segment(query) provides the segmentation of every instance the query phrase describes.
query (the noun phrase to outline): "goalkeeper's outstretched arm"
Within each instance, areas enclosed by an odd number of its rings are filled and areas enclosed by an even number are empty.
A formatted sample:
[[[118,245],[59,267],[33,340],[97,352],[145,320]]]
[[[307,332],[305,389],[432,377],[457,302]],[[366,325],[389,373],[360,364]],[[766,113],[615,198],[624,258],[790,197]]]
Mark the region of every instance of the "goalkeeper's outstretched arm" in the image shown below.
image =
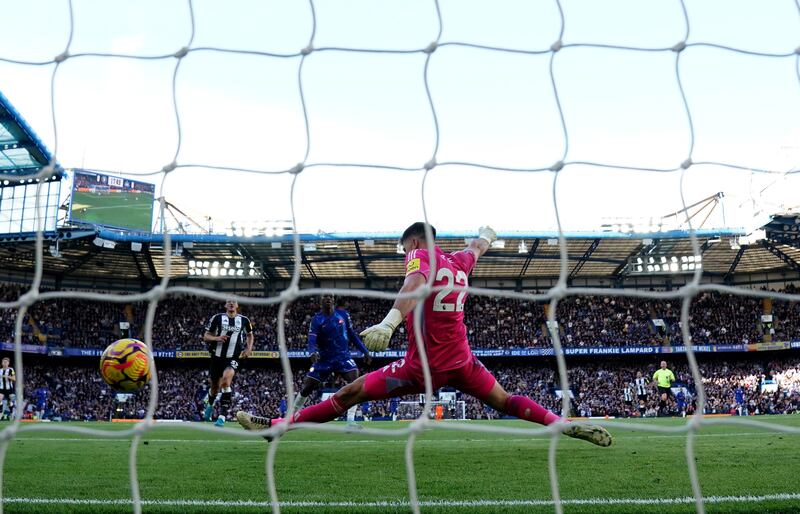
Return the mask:
[[[479,234],[478,238],[472,240],[466,250],[471,251],[475,256],[476,261],[487,252],[493,242],[497,240],[496,232],[489,226],[479,228]]]
[[[389,313],[379,324],[369,327],[360,334],[367,348],[371,351],[382,351],[386,349],[393,333],[409,312],[413,310],[417,303],[417,298],[401,298],[396,299]],[[474,254],[476,260],[486,252],[497,238],[495,231],[489,227],[480,227],[478,238],[474,239],[466,249]],[[411,293],[426,283],[426,278],[420,273],[413,273],[406,276],[400,293]]]

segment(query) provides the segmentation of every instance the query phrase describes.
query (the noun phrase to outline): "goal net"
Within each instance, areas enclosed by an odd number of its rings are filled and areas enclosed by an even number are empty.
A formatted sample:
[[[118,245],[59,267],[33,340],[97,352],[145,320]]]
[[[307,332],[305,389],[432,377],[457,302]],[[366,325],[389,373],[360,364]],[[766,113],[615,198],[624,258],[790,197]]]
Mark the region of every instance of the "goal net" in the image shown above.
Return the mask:
[[[542,294],[495,288],[461,288],[470,294],[548,303],[548,325],[555,328],[561,302],[570,296],[595,295],[670,300],[680,304],[681,333],[696,389],[697,410],[702,413],[706,398],[692,343],[689,310],[693,297],[708,291],[800,302],[800,296],[705,282],[699,265],[684,285],[668,291],[574,287],[571,282],[575,256],[568,255],[563,220],[589,216],[593,173],[623,176],[616,191],[625,191],[625,180],[657,184],[632,194],[644,203],[657,196],[671,195],[684,210],[697,174],[708,173],[722,180],[740,173],[783,177],[787,171],[766,154],[746,155],[744,150],[769,124],[736,125],[736,112],[746,107],[726,93],[733,79],[722,77],[719,110],[699,117],[700,105],[716,98],[692,96],[705,61],[694,60],[704,54],[728,71],[768,63],[764,99],[779,87],[800,93],[798,3],[787,2],[761,46],[741,47],[730,44],[724,32],[704,40],[691,37],[696,24],[707,27],[714,21],[693,19],[692,6],[680,1],[658,4],[669,12],[663,24],[636,1],[624,7],[531,3],[487,4],[470,12],[472,22],[445,32],[458,18],[459,6],[432,1],[409,19],[395,5],[380,26],[365,15],[342,41],[331,37],[317,18],[325,7],[312,1],[283,19],[256,5],[259,14],[223,15],[235,7],[220,4],[217,14],[199,18],[200,2],[153,4],[154,13],[136,20],[162,19],[162,8],[170,13],[167,49],[140,35],[117,40],[97,50],[78,21],[89,8],[66,1],[57,12],[63,22],[64,44],[56,50],[37,48],[35,38],[0,49],[0,63],[22,75],[33,69],[47,73],[53,155],[79,154],[85,126],[64,123],[81,115],[63,80],[72,65],[100,82],[121,76],[127,84],[105,83],[105,93],[125,85],[129,101],[109,104],[123,109],[97,124],[93,135],[113,145],[121,126],[135,123],[135,106],[147,104],[152,87],[166,88],[170,97],[153,123],[171,127],[168,135],[124,149],[125,158],[144,165],[124,172],[160,182],[160,219],[165,217],[166,199],[178,189],[196,191],[180,178],[190,171],[204,174],[218,201],[229,207],[250,189],[270,196],[265,180],[281,181],[288,193],[282,201],[291,213],[293,269],[289,287],[272,296],[236,298],[241,305],[278,305],[277,330],[287,399],[296,395],[287,349],[285,322],[292,301],[325,292],[391,300],[398,294],[370,289],[300,288],[304,251],[297,226],[309,223],[296,215],[313,188],[336,190],[323,171],[342,168],[341,183],[367,183],[356,198],[318,207],[323,216],[339,215],[377,232],[371,214],[389,209],[401,184],[413,191],[413,218],[442,216],[436,201],[467,194],[469,187],[444,188],[458,177],[479,176],[483,181],[470,186],[484,194],[458,212],[471,224],[491,223],[502,233],[505,221],[523,217],[528,227],[536,227],[541,215],[553,220],[552,243],[557,248],[558,280]],[[145,293],[126,295],[71,291],[42,292],[43,210],[41,190],[37,198],[36,265],[26,292],[12,301],[0,302],[0,308],[16,310],[14,363],[18,398],[26,384],[20,337],[27,311],[36,302],[66,298],[122,303],[148,301],[143,340],[153,349],[153,326],[157,305],[183,293],[224,300],[227,294],[171,283],[169,258],[160,283]],[[136,454],[143,436],[150,431],[159,395],[156,362],[151,359],[153,377],[145,421],[122,431],[100,431],[62,424],[24,425],[17,419],[0,433],[0,470],[14,436],[29,429],[68,432],[96,438],[131,437],[129,468],[133,511],[143,511]],[[424,345],[418,347],[424,366],[426,401],[400,408],[414,420],[402,431],[407,437],[405,457],[410,511],[420,513],[415,470],[415,440],[423,429],[462,431],[459,423],[435,423],[437,407],[448,417],[451,408],[431,400],[433,392]],[[223,108],[247,110],[249,97],[265,94],[275,101],[246,126],[211,125],[207,120],[222,108],[204,88],[185,88],[209,69],[216,79],[253,85],[240,99],[228,99]],[[696,431],[710,424],[745,424],[762,429],[799,433],[796,429],[760,421],[691,417],[683,426],[687,470],[697,511],[705,510],[694,450]],[[562,424],[521,429],[494,423],[472,427],[488,434],[549,435],[548,466],[554,511],[563,512],[556,455]],[[251,47],[215,37],[214,23],[259,27],[259,34],[269,39],[274,29],[288,39],[273,45]],[[413,124],[396,124],[385,139],[376,138],[368,122],[356,127],[358,115],[370,121],[387,116],[378,105],[393,105],[392,115],[406,109],[423,114]],[[651,116],[646,107],[668,102],[671,118],[658,126],[682,143],[665,152],[659,129],[642,136],[637,115]],[[275,483],[275,465],[285,426],[274,427],[265,467],[271,511],[281,512],[281,495]],[[370,38],[401,25],[424,27],[424,41],[405,39],[392,48],[371,46]],[[486,117],[495,111],[477,93],[482,85],[498,82],[508,85],[505,117]],[[642,68],[626,102],[610,104],[617,86],[610,78],[627,68]],[[559,330],[551,331],[560,391],[571,389]],[[798,106],[777,103],[750,109],[784,110],[778,129],[797,130]],[[723,145],[707,144],[709,115],[730,121]],[[241,154],[251,150],[260,160],[286,150],[282,164],[271,167],[241,164]],[[678,226],[690,231],[692,255],[702,254],[694,229],[702,221],[681,210]],[[136,62],[159,66],[160,78],[154,85],[126,67]],[[290,103],[299,113],[295,120],[255,133]],[[535,131],[507,138],[493,134],[517,115],[515,126],[537,126]],[[605,125],[589,119],[622,124],[616,139],[594,144]],[[511,197],[489,212],[477,200],[506,194]],[[507,37],[487,41],[482,23],[498,25]],[[432,87],[441,75],[456,76],[458,83],[448,91]],[[619,26],[604,28],[593,21],[599,10],[615,9],[602,15],[605,21],[621,20]],[[194,138],[201,138],[197,161],[182,157]],[[675,429],[644,423],[636,429],[662,435]],[[44,179],[53,173],[55,162],[23,179]],[[479,71],[468,65],[477,56],[489,56],[491,64]],[[428,284],[411,295],[420,300],[440,292]],[[670,27],[653,42],[647,39],[649,26]],[[359,97],[364,85],[386,92],[384,96]],[[341,132],[341,139],[319,137],[319,126]],[[206,152],[227,141],[232,145],[220,158]],[[286,131],[292,134],[292,145],[269,145]],[[226,174],[238,173],[239,189],[227,190]],[[398,87],[394,80],[411,75],[417,87]],[[165,256],[176,247],[168,233],[162,238]],[[585,204],[563,209],[566,198],[575,195]],[[387,79],[372,70],[387,63],[392,73]],[[356,23],[327,11],[328,22]],[[204,70],[198,59],[205,54],[217,59]],[[649,95],[653,82],[663,87],[663,98]],[[458,401],[452,417],[464,419],[464,403]],[[543,204],[541,213],[524,211],[521,205]],[[569,413],[570,395],[562,395],[562,414]],[[360,433],[386,435],[380,428],[367,427]],[[639,27],[629,38],[617,37],[628,27]],[[598,421],[612,430],[627,427],[610,421]],[[583,27],[585,38],[571,35],[571,27]],[[101,157],[98,172],[124,171],[105,166]],[[552,20],[548,27],[530,27],[540,19]],[[423,143],[424,153],[402,145]],[[420,319],[423,302],[419,301],[413,315]],[[345,427],[325,426],[323,430],[346,431]],[[395,162],[382,158],[392,148]],[[16,46],[30,51],[15,56]],[[734,9],[718,2],[716,10]],[[516,147],[529,151],[511,155]],[[191,102],[204,108],[189,110]]]

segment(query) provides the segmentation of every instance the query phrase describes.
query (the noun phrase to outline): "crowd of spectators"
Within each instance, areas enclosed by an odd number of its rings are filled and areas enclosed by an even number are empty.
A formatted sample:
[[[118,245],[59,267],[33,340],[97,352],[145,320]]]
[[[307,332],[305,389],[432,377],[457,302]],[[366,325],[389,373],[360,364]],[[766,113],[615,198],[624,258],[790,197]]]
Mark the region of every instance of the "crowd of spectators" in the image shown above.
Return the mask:
[[[683,345],[680,319],[681,301],[608,296],[570,296],[559,302],[556,318],[562,346],[570,347],[640,345]],[[71,298],[36,302],[26,313],[22,326],[23,343],[99,348],[119,337],[119,321],[130,322],[134,337],[143,338],[147,303],[99,302]],[[739,295],[705,292],[694,297],[691,306],[689,324],[694,343],[749,343],[763,341],[765,335],[782,340],[800,338],[800,302],[772,301]],[[546,320],[550,304],[476,295],[468,300],[465,317],[470,343],[475,348],[551,348],[552,343]],[[153,328],[153,341],[156,348],[167,349],[200,350],[205,348],[202,338],[205,322],[214,314],[223,310],[223,302],[195,296],[171,296],[159,302]],[[290,303],[283,321],[289,349],[304,349],[311,319],[319,307],[317,298],[305,297]],[[256,350],[277,350],[278,309],[276,305],[249,305],[241,303],[241,310],[255,325]],[[350,313],[357,331],[379,322],[390,308],[390,301],[355,297],[343,297],[338,299]],[[17,309],[0,310],[0,339],[8,341],[13,339]],[[0,286],[0,297],[7,301],[16,299],[22,291],[18,286]],[[406,345],[405,326],[396,331],[391,348],[403,349]],[[773,313],[773,324],[762,323],[762,314]],[[786,292],[797,292],[796,288],[788,286]]]
[[[26,415],[59,420],[107,420],[111,418],[143,418],[150,394],[146,388],[123,402],[102,381],[95,367],[58,366],[60,360],[26,366],[24,372]],[[795,358],[783,361],[717,361],[701,362],[699,367],[707,397],[706,414],[788,414],[800,412],[800,361]],[[635,366],[628,363],[610,361],[572,365],[568,370],[573,416],[649,417],[658,413],[658,395],[650,383],[645,399],[634,396],[626,400],[625,389],[631,387],[637,371],[651,378],[656,364]],[[156,418],[199,421],[207,386],[207,372],[204,367],[162,367],[158,374],[159,395]],[[274,417],[281,415],[281,400],[285,398],[284,376],[279,368],[245,368],[235,376],[232,412],[243,409]],[[527,365],[496,364],[488,366],[508,393],[529,396],[550,410],[561,412],[560,382],[556,370],[540,362]],[[677,392],[663,414],[680,416],[695,413],[696,387],[687,364],[670,366],[678,380],[672,385]],[[362,406],[365,415],[371,418],[390,417],[397,411],[397,401],[385,400]],[[496,418],[501,415],[464,394],[467,418]],[[304,371],[299,369],[294,372],[295,392],[302,382]],[[321,391],[310,398],[308,405],[319,400]],[[332,391],[340,384],[330,383],[327,390]],[[418,401],[416,395],[399,401]]]

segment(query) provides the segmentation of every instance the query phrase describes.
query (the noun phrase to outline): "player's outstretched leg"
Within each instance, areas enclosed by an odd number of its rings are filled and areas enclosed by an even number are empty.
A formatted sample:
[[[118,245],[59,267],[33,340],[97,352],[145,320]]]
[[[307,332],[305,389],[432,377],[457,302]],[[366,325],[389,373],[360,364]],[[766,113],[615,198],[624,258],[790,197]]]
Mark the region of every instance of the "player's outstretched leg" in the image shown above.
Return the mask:
[[[342,415],[349,407],[371,399],[364,387],[365,378],[369,375],[365,375],[345,386],[326,400],[303,409],[293,415],[292,419],[279,418],[269,419],[257,416],[241,411],[237,413],[237,420],[244,428],[253,430],[254,423],[262,429],[284,422],[295,423],[305,422],[316,423],[324,423],[334,420]]]
[[[258,431],[267,429],[272,426],[272,419],[266,417],[256,416],[241,410],[236,412],[236,419],[241,426],[247,430]],[[272,437],[268,436],[263,436],[268,442],[272,442]]]
[[[602,447],[607,447],[611,445],[613,440],[609,432],[604,427],[597,425],[580,425],[576,424],[566,427],[563,431],[564,435],[574,438],[585,440]]]
[[[543,407],[529,398],[517,395],[509,395],[496,381],[493,387],[482,400],[498,411],[532,422],[544,425],[549,425],[563,418]],[[612,438],[610,434],[604,427],[596,425],[586,425],[575,424],[566,427],[563,432],[566,436],[588,441],[599,446],[606,447],[612,445]]]

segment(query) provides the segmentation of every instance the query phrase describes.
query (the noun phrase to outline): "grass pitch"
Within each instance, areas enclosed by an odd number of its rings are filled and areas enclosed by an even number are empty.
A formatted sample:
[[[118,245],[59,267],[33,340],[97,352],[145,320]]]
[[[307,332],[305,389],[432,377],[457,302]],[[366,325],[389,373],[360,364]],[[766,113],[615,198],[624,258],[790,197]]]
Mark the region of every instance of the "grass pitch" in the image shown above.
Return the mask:
[[[93,193],[74,191],[72,202],[72,219],[95,224],[146,231],[151,231],[152,215],[154,198],[154,194],[125,192],[109,193]]]
[[[436,429],[419,435],[414,446],[417,485],[423,513],[553,512],[547,466],[548,436],[499,435]],[[158,425],[145,435],[138,447],[138,472],[144,512],[269,512],[265,475],[265,462],[268,443],[259,438],[242,439],[230,435],[239,427],[232,424],[212,432],[192,430],[187,424]],[[611,448],[599,448],[582,441],[560,437],[557,452],[560,491],[566,513],[667,513],[695,511],[685,458],[686,434],[656,434],[638,429],[646,425],[680,426],[684,419],[623,421],[626,428],[611,428],[615,440]],[[336,434],[300,429],[287,434],[279,443],[275,469],[278,493],[283,512],[348,513],[410,512],[404,458],[406,437],[373,437],[362,433]],[[4,512],[131,512],[128,461],[131,439],[112,439],[46,430],[25,425],[9,445],[3,475]],[[800,436],[741,426],[703,426],[695,440],[697,466],[708,512],[800,512]],[[757,417],[762,421],[800,428],[800,415]],[[68,424],[112,432],[132,428],[128,425],[99,423]],[[377,422],[366,425],[376,428],[406,428],[409,424]],[[496,421],[489,424],[529,428],[531,424],[515,421]],[[486,422],[459,422],[473,425]]]

